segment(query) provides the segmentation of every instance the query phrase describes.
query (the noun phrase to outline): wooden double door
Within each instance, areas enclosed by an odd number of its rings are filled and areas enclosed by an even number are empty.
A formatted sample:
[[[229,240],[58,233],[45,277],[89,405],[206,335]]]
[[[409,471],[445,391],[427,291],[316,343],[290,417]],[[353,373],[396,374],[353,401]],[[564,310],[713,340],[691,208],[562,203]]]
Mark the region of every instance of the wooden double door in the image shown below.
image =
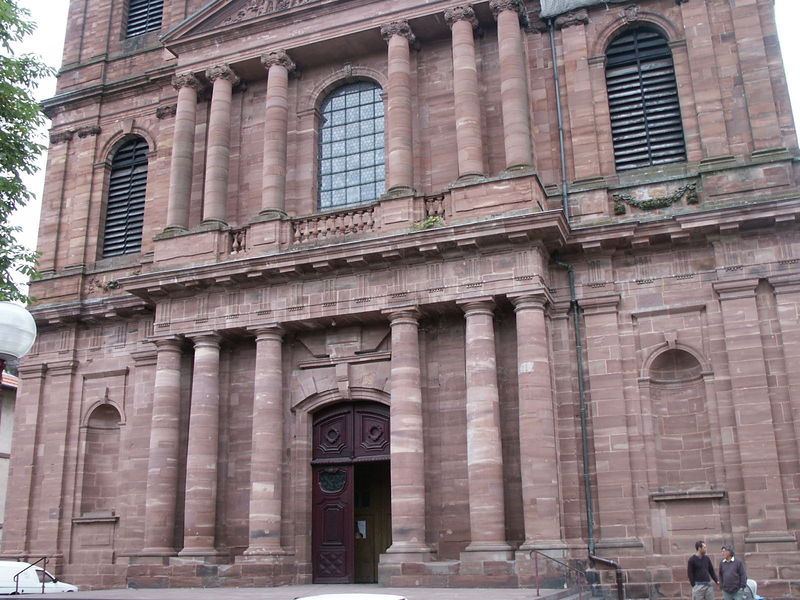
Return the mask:
[[[389,452],[390,448],[388,407],[374,403],[351,403],[336,405],[314,415],[312,466],[313,509],[312,528],[312,549],[313,579],[315,583],[358,583],[376,582],[378,557],[391,543]]]

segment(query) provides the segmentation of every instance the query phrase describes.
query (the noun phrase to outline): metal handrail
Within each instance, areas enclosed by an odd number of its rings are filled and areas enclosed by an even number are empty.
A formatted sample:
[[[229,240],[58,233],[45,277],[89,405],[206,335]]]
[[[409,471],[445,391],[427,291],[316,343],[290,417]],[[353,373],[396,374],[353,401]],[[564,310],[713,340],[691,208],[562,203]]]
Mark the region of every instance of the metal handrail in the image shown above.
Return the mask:
[[[588,584],[589,578],[587,572],[554,558],[539,550],[531,549],[529,555],[534,558],[535,565],[537,597],[540,595],[540,583],[538,563],[538,556],[540,555],[582,576]],[[625,600],[623,571],[619,563],[610,559],[597,556],[593,554],[589,554],[588,559],[593,562],[597,562],[615,569],[617,594],[619,600]],[[579,600],[582,597],[582,591],[579,584],[578,589]]]
[[[42,567],[46,573],[47,557],[45,556],[39,559],[33,563],[30,564],[20,571],[13,576],[13,580],[15,581],[15,594],[19,594],[19,576],[25,571],[33,567],[42,561],[43,563]],[[42,588],[42,594],[46,593],[45,592],[45,578],[43,577],[41,582]]]
[[[540,580],[538,560],[538,556],[540,555],[576,573],[583,578],[584,582],[588,583],[588,577],[586,572],[550,556],[545,553],[538,550],[532,549],[529,555],[534,559],[536,583],[537,596],[540,596]],[[582,586],[580,582],[578,584],[578,592],[579,600],[582,600]]]

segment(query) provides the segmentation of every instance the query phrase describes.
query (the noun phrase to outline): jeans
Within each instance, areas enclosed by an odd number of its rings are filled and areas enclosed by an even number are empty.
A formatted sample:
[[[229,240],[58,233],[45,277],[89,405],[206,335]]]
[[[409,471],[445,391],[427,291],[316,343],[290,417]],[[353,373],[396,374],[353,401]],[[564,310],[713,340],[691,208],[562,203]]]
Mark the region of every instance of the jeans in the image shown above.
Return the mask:
[[[714,596],[713,585],[710,583],[696,583],[692,588],[692,600],[714,600]]]
[[[745,595],[746,591],[744,587],[732,593],[723,590],[723,600],[744,600],[747,596]]]

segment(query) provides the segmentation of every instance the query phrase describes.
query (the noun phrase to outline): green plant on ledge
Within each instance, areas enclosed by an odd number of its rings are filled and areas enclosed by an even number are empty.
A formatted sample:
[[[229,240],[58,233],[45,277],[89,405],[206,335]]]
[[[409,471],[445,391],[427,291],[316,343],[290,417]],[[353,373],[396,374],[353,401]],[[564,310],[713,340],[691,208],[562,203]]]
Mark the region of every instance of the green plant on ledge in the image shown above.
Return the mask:
[[[443,226],[445,222],[442,216],[433,215],[429,216],[422,220],[414,223],[412,227],[412,231],[418,231],[425,230],[437,227]]]

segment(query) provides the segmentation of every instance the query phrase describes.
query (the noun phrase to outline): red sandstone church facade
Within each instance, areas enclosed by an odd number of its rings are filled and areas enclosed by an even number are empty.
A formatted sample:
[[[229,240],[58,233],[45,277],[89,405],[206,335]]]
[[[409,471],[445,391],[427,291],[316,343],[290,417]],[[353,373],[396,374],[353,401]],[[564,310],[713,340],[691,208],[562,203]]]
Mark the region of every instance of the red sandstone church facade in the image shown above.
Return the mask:
[[[533,585],[533,549],[586,565],[587,549],[621,563],[629,597],[686,596],[685,563],[696,539],[733,543],[768,597],[798,593],[800,508],[800,176],[798,152],[770,0],[645,0],[629,3],[558,1],[217,0],[73,0],[57,94],[45,103],[52,125],[40,235],[42,279],[32,284],[40,338],[22,365],[2,552],[3,557],[50,557],[59,573],[83,586],[243,586],[311,582],[379,581],[392,586]]]

